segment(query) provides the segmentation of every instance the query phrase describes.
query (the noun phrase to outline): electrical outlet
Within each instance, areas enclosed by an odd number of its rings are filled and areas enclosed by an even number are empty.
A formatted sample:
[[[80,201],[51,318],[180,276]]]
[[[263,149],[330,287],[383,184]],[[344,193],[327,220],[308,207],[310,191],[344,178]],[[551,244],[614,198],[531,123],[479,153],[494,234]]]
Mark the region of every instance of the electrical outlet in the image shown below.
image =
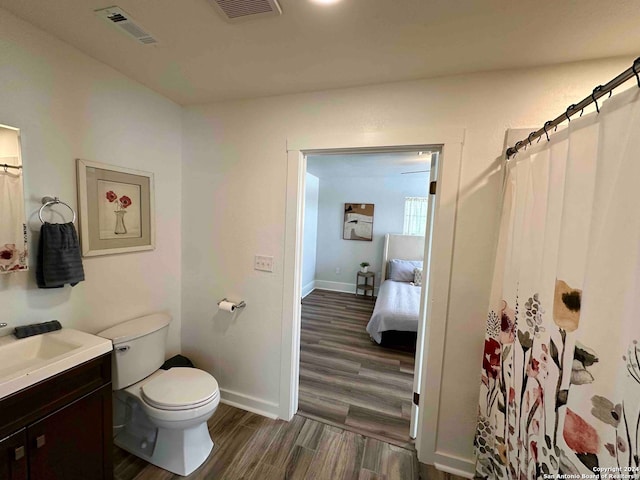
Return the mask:
[[[254,269],[256,270],[269,272],[273,272],[273,256],[255,255],[254,265]]]

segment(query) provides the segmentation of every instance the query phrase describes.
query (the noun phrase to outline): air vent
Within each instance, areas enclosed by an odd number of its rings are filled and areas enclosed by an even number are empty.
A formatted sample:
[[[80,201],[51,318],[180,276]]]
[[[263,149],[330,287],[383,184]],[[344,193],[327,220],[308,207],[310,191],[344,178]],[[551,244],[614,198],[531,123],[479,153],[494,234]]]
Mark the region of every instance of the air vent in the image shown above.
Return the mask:
[[[224,19],[230,22],[253,19],[265,16],[277,16],[282,14],[281,7],[276,0],[208,0],[220,13]]]
[[[96,15],[124,32],[128,35],[144,45],[154,45],[160,42],[150,34],[136,22],[132,18],[132,17],[120,8],[115,6],[102,9],[95,10]]]

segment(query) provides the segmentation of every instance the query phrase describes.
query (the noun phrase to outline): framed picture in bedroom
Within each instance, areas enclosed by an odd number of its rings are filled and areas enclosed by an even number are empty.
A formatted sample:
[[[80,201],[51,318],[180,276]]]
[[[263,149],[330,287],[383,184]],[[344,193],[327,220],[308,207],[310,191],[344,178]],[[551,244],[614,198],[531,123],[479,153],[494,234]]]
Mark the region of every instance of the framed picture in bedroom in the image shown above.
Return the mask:
[[[154,181],[153,173],[125,168],[108,164],[77,159],[77,175],[79,204],[80,234],[83,257],[151,250],[155,248]]]
[[[372,241],[373,235],[374,204],[362,203],[344,203],[343,239],[348,240]]]

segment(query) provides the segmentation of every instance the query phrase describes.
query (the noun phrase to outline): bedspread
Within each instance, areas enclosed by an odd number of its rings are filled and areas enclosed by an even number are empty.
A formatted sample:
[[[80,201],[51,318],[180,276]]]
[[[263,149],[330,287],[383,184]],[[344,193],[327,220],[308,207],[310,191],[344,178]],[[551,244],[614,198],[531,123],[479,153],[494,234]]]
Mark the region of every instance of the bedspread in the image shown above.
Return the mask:
[[[405,331],[417,331],[420,303],[421,287],[413,285],[407,282],[398,282],[391,280],[386,280],[382,284],[379,290],[378,295],[372,316],[366,328],[367,332],[378,344],[382,340],[381,333],[388,330]]]

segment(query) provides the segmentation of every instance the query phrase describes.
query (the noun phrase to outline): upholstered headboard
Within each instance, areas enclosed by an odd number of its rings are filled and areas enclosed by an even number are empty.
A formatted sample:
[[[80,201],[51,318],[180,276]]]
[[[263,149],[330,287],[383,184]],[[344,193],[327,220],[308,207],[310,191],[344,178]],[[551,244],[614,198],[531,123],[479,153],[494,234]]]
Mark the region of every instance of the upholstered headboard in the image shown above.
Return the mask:
[[[388,261],[392,259],[411,260],[423,260],[425,244],[425,236],[393,234],[386,234],[384,243],[382,267],[381,277],[383,281],[387,279],[388,265]]]

